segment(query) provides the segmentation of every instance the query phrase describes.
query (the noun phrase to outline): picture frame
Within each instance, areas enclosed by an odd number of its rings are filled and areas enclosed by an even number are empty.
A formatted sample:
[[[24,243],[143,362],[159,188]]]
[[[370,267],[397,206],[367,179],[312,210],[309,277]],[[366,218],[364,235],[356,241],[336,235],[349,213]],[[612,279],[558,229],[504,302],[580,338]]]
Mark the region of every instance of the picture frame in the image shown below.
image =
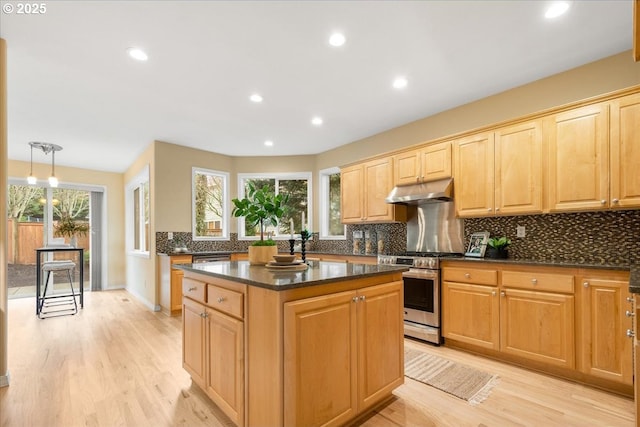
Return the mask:
[[[480,258],[484,257],[485,252],[488,240],[490,233],[485,231],[486,232],[480,232],[472,233],[469,242],[468,249],[464,256],[471,257],[476,257]]]

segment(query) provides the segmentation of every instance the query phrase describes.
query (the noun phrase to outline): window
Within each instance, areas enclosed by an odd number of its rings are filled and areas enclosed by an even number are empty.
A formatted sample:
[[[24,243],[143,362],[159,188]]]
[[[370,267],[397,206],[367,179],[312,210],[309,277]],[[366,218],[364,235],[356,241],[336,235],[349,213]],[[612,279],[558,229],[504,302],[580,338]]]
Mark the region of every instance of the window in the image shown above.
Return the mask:
[[[127,239],[127,246],[129,251],[142,254],[148,256],[150,248],[149,235],[150,220],[149,179],[149,168],[147,165],[142,171],[127,184],[126,190],[126,199],[127,221],[126,227]]]
[[[194,240],[207,240],[228,239],[229,236],[228,231],[228,173],[209,170],[198,168],[192,168],[192,231]]]
[[[341,209],[340,176],[339,168],[328,168],[320,171],[320,196],[319,198],[320,238],[330,240],[330,239],[339,240],[346,239],[346,226],[341,223]]]
[[[270,224],[265,227],[265,238],[268,233],[275,238],[289,239],[290,234],[301,232],[302,218],[304,214],[307,231],[312,231],[312,223],[308,212],[312,212],[310,199],[311,189],[311,173],[304,172],[300,173],[292,173],[261,175],[255,174],[239,174],[238,198],[245,198],[248,182],[253,183],[258,189],[266,185],[269,189],[277,194],[289,194],[288,208],[277,227]],[[239,218],[238,234],[240,239],[258,239],[260,235],[259,225],[254,226],[245,223],[244,218]],[[291,219],[295,225],[291,231]]]

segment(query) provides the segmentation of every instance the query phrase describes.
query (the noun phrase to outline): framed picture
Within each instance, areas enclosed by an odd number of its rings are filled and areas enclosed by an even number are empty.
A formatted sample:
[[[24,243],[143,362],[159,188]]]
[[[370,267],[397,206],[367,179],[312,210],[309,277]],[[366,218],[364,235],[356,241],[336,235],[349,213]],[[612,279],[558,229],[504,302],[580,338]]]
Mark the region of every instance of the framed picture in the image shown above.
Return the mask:
[[[476,232],[471,235],[468,248],[464,256],[473,257],[484,257],[485,249],[486,251],[487,240],[489,236],[490,232]]]

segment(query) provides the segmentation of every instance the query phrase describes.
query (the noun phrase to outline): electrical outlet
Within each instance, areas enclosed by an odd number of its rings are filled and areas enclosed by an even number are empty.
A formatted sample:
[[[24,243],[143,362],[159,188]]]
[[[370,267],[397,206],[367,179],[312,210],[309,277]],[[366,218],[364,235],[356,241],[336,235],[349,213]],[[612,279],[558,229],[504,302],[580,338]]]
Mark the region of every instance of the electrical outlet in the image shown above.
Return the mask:
[[[167,233],[168,235],[168,240],[173,240],[173,232],[169,232]]]
[[[353,231],[353,238],[356,239],[361,239],[363,236],[363,232],[360,230],[356,230],[358,231]]]
[[[517,237],[519,238],[523,238],[526,236],[525,227],[526,226],[517,226]]]

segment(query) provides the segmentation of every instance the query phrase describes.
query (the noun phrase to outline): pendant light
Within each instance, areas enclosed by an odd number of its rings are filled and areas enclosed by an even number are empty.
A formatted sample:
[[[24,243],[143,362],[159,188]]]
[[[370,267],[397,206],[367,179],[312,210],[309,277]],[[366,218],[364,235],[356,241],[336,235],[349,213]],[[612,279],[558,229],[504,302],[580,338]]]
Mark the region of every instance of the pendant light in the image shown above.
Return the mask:
[[[31,148],[31,169],[30,174],[27,180],[29,184],[35,184],[37,181],[36,177],[33,174],[33,158],[32,153],[34,147],[42,150],[46,154],[52,153],[52,166],[51,175],[48,179],[49,185],[54,188],[58,186],[58,180],[55,174],[55,152],[63,149],[62,147],[56,144],[41,142],[31,141],[29,144]]]

